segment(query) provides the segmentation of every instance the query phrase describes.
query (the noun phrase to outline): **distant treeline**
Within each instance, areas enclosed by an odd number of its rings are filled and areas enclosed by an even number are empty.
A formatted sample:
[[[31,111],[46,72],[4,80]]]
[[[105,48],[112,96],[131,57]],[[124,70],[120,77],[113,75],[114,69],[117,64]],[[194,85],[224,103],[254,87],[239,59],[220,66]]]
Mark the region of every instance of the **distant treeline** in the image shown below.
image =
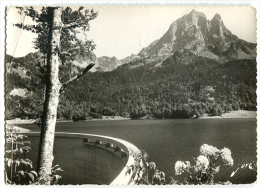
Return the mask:
[[[102,116],[113,116],[117,115],[125,117],[136,118],[146,117],[149,118],[182,118],[199,117],[205,114],[216,116],[223,113],[241,109],[246,110],[256,110],[256,60],[242,60],[229,62],[221,64],[211,60],[200,59],[192,63],[186,64],[178,62],[169,57],[160,67],[153,67],[146,65],[131,69],[124,66],[110,72],[102,72],[88,73],[77,82],[67,88],[66,92],[61,96],[57,116],[58,120],[81,120],[95,118],[102,118]],[[31,92],[31,96],[25,98],[21,97],[8,95],[6,99],[7,106],[6,111],[6,118],[10,118],[26,116],[27,112],[32,114],[31,118],[40,116],[42,108],[42,103],[44,87],[40,85],[42,77],[34,75],[34,80],[26,78],[21,78],[16,72],[7,74],[7,78],[9,91],[13,88],[25,88]],[[61,67],[61,80],[65,80],[72,74],[68,67]],[[31,70],[31,74],[39,73],[40,68],[34,67],[34,73]],[[145,60],[139,59],[140,63]],[[16,106],[18,102],[20,107]],[[30,88],[32,84],[34,88]]]

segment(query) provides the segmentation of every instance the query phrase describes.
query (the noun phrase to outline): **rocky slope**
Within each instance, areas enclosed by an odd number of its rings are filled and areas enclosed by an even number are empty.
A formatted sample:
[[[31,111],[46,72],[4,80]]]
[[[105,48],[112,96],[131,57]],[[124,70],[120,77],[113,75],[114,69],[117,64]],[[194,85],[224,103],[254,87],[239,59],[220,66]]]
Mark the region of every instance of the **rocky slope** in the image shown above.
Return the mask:
[[[183,51],[187,50],[193,54],[208,58],[219,62],[224,63],[231,60],[246,59],[256,59],[256,44],[250,43],[240,39],[236,36],[231,33],[225,26],[219,14],[217,14],[209,21],[206,17],[204,13],[199,12],[192,10],[189,14],[185,15],[172,23],[167,31],[160,39],[153,42],[147,47],[141,50],[138,55],[143,58],[147,58],[149,59],[161,57],[167,57],[174,54],[175,52],[179,50]]]
[[[191,12],[178,19],[172,23],[167,31],[160,39],[156,40],[149,45],[141,50],[137,55],[133,54],[125,58],[120,60],[115,57],[109,57],[105,56],[99,57],[95,60],[96,65],[92,68],[91,72],[104,72],[111,71],[123,65],[124,68],[136,68],[144,65],[148,65],[151,67],[160,67],[166,59],[172,56],[177,56],[172,59],[183,59],[180,61],[187,64],[195,56],[213,60],[222,63],[229,61],[244,59],[256,59],[256,44],[247,42],[238,38],[229,31],[224,24],[219,14],[217,14],[210,20],[207,19],[204,13],[193,10]],[[78,72],[79,67],[80,68],[86,67],[90,62],[89,58],[79,56],[71,63],[72,72]]]
[[[115,57],[110,57],[104,56],[97,58],[96,64],[91,71],[94,72],[96,71],[103,72],[111,71],[122,65],[129,63],[129,62],[140,58],[139,56],[133,54],[129,56],[128,56],[125,58],[120,60]]]
[[[238,38],[229,31],[224,24],[219,14],[216,14],[211,20],[207,20],[205,14],[194,10],[191,11],[191,12],[178,19],[171,24],[168,30],[160,39],[156,40],[149,45],[141,50],[137,55],[133,54],[125,58],[120,60],[115,57],[108,57],[106,56],[95,58],[96,65],[92,68],[91,72],[104,72],[111,71],[119,67],[130,68],[136,68],[142,66],[159,67],[166,64],[167,58],[186,64],[192,63],[195,57],[199,57],[200,61],[205,61],[212,60],[220,63],[224,63],[230,61],[244,59],[256,59],[256,44],[247,42]],[[77,72],[82,68],[87,66],[90,62],[89,58],[87,57],[78,56],[71,64],[71,74]],[[34,54],[29,54],[24,58],[27,59],[34,60],[39,62],[43,60],[42,54],[36,53]],[[24,68],[18,65],[17,69],[13,69],[12,71],[18,71],[20,75],[27,71],[22,69]],[[9,66],[7,63],[7,71],[10,71]],[[24,74],[24,76],[28,76],[28,74]]]

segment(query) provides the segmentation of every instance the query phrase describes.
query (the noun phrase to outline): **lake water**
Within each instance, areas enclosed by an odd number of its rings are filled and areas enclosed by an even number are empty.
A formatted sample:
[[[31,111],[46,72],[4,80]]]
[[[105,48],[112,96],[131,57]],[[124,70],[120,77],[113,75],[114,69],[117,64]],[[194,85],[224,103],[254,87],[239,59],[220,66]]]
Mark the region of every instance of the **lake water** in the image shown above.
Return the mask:
[[[188,160],[192,162],[194,158],[199,155],[199,149],[202,144],[207,144],[212,145],[220,149],[226,147],[231,150],[234,161],[234,167],[223,167],[216,179],[217,180],[227,180],[233,170],[245,163],[256,162],[256,119],[189,119],[167,120],[141,120],[99,121],[71,122],[63,122],[57,123],[56,130],[58,132],[70,132],[79,133],[96,134],[115,137],[123,139],[132,143],[140,149],[145,150],[149,156],[149,161],[152,161],[156,163],[158,169],[165,172],[168,180],[171,175],[175,179],[181,178],[174,175],[174,166],[176,161],[180,160],[184,161]],[[235,177],[231,179],[233,183],[253,183],[256,179],[256,172],[247,172],[242,175]],[[28,128],[33,131],[39,131],[40,129],[35,125],[20,125],[20,127]]]

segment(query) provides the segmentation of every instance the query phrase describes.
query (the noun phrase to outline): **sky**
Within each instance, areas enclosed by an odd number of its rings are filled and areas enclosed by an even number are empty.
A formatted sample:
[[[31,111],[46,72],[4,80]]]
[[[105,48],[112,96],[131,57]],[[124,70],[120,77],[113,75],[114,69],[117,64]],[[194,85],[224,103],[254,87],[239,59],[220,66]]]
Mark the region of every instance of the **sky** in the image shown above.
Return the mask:
[[[249,42],[256,42],[256,13],[254,8],[246,7],[170,7],[165,6],[147,7],[125,6],[115,7],[89,7],[99,12],[98,17],[90,22],[90,30],[87,35],[89,40],[93,40],[96,44],[96,48],[94,52],[98,57],[105,56],[113,57],[114,56],[121,59],[132,54],[137,54],[142,48],[146,47],[155,40],[160,38],[169,28],[171,23],[194,9],[199,12],[203,12],[206,16],[208,20],[212,19],[217,12],[221,17],[225,25],[232,33]],[[37,35],[17,28],[12,24],[21,22],[32,24],[33,23],[29,18],[18,14],[16,9],[12,7],[7,10],[7,54],[17,57],[21,57],[35,51],[32,42]]]

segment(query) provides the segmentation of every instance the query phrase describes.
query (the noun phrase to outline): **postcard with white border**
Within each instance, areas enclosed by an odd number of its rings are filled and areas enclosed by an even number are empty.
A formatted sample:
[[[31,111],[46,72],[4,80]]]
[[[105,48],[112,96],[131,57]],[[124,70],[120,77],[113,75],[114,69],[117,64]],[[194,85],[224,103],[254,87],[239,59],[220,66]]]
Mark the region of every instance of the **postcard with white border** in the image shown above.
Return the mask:
[[[257,184],[257,74],[256,9],[251,6],[137,6],[102,5],[66,6],[52,6],[48,5],[18,6],[10,5],[5,7],[4,95],[4,118],[5,122],[4,143],[4,184],[11,185],[202,185]]]

